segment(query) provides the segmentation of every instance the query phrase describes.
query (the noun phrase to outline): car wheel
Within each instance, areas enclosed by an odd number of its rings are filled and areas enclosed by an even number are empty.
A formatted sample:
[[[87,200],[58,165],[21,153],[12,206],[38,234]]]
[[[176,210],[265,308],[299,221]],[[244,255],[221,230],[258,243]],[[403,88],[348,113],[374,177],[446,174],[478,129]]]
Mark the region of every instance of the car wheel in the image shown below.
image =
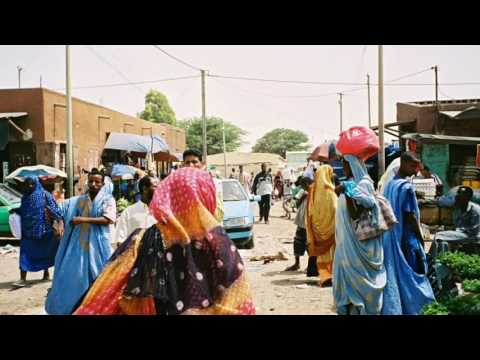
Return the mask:
[[[245,249],[250,249],[254,248],[254,237],[252,236],[251,238],[244,246]]]

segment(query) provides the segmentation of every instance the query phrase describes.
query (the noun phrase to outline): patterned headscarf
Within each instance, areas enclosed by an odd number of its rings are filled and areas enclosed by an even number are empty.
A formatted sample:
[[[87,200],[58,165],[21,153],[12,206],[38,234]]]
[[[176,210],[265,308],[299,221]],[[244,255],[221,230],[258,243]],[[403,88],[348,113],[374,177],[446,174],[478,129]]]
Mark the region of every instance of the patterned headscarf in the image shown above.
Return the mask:
[[[160,183],[155,192],[150,205],[150,211],[157,220],[167,242],[182,243],[188,243],[192,240],[200,240],[208,237],[209,231],[216,226],[220,226],[214,217],[216,206],[216,191],[214,182],[211,177],[207,172],[194,168],[182,168],[169,176],[165,180]]]
[[[60,211],[54,200],[52,195],[45,191],[36,175],[25,179],[25,181],[33,181],[35,185],[34,186],[33,191],[26,191],[22,198],[20,211],[22,220],[22,237],[33,239],[38,239],[43,237],[52,228],[47,226],[46,215],[45,214],[47,207],[53,218],[60,218]]]

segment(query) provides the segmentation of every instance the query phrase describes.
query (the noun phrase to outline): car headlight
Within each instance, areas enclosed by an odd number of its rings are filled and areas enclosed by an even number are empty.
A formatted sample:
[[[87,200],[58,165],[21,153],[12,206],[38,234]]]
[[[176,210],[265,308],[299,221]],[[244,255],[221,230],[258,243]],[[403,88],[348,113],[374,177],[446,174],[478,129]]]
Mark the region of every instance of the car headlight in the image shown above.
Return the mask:
[[[248,216],[246,217],[241,217],[224,220],[223,224],[225,228],[228,228],[240,226],[246,226],[251,224],[251,222]]]

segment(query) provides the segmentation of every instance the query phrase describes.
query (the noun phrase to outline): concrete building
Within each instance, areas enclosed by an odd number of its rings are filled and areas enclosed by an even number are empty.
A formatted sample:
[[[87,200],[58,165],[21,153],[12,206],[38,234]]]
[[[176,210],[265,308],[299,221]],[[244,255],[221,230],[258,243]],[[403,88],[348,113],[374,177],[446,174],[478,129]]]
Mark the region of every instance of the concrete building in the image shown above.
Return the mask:
[[[0,90],[0,160],[3,164],[0,175],[1,180],[5,171],[9,173],[21,166],[40,164],[48,165],[64,170],[65,166],[66,144],[66,98],[63,94],[43,88],[34,88],[30,89],[14,89]],[[113,132],[128,133],[140,135],[159,135],[166,141],[170,149],[170,153],[176,154],[184,151],[186,143],[184,130],[167,124],[157,124],[131,116],[85,101],[72,97],[73,141],[74,175],[81,176],[81,169],[90,169],[99,165],[105,143],[109,134]],[[19,129],[31,133],[25,136]]]
[[[443,100],[438,102],[438,115],[435,101],[424,101],[404,103],[397,103],[397,123],[401,134],[408,133],[436,134],[440,135],[480,137],[480,99],[462,99],[460,100]]]
[[[266,162],[267,168],[271,168],[275,173],[279,170],[284,168],[287,162],[280,155],[267,153],[255,153],[233,152],[227,152],[226,156],[227,160],[227,178],[231,173],[231,169],[234,168],[238,174],[240,164],[244,167],[245,172],[257,174],[261,171],[261,164]],[[224,154],[222,153],[212,155],[208,155],[207,162],[209,167],[215,167],[216,170],[219,171],[221,176],[224,176],[224,172],[225,168],[224,163]]]

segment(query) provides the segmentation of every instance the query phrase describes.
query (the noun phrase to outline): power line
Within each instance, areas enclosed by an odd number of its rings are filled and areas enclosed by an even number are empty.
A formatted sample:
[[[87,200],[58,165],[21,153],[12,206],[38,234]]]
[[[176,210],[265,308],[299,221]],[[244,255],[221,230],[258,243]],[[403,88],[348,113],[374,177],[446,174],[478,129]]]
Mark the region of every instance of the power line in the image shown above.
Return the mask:
[[[222,85],[248,93],[265,96],[273,98],[283,99],[288,98],[316,98],[332,96],[338,96],[338,91],[334,92],[330,92],[321,94],[307,95],[277,95],[259,92],[247,89],[242,88],[237,86],[228,85],[217,79],[213,78],[214,81]],[[349,93],[366,89],[363,87],[357,87],[342,91],[342,93]]]
[[[96,57],[111,68],[121,77],[125,80],[134,88],[141,94],[144,95],[144,92],[129,80],[129,78],[125,75],[114,65],[97,52],[92,46],[85,46],[88,50],[92,52]]]
[[[199,71],[203,70],[199,68],[184,61],[178,58],[164,50],[157,45],[153,45],[155,48],[171,58],[182,64],[191,68],[198,71]]]
[[[188,76],[178,77],[173,78],[169,78],[154,80],[140,81],[124,83],[102,84],[97,85],[85,86],[74,87],[73,89],[79,90],[80,89],[84,89],[107,88],[134,85],[151,84],[155,83],[172,81],[179,80],[197,78],[201,77],[198,75],[192,75]],[[53,90],[63,90],[66,88],[57,88]]]
[[[233,76],[214,74],[210,74],[207,76],[211,77],[229,79],[250,81],[267,82],[281,83],[298,84],[325,85],[343,85],[347,86],[364,85],[363,83],[338,82],[323,82],[305,81],[283,80],[273,79],[255,78],[247,77]]]
[[[390,83],[407,78],[411,77],[424,73],[428,71],[430,71],[433,69],[430,67],[426,69],[424,69],[424,70],[409,74],[405,75],[395,79],[387,81],[386,83]]]
[[[294,84],[317,85],[331,85],[354,86],[365,86],[368,85],[364,82],[359,83],[351,82],[328,82],[312,81],[290,80],[270,79],[258,78],[235,76],[224,75],[216,74],[208,74],[209,77],[215,78],[219,78],[248,81],[267,82],[279,83]],[[428,70],[423,70],[420,72],[406,75],[403,77],[391,80],[383,86],[431,86],[436,85],[433,83],[392,83],[392,81],[398,81],[398,80],[406,77],[410,77]],[[480,82],[453,82],[451,83],[439,83],[439,85],[446,86],[467,86],[480,85]],[[377,83],[371,83],[370,86],[377,86]]]
[[[456,99],[446,94],[439,89],[440,94],[441,94],[447,98],[451,100],[455,100]]]

